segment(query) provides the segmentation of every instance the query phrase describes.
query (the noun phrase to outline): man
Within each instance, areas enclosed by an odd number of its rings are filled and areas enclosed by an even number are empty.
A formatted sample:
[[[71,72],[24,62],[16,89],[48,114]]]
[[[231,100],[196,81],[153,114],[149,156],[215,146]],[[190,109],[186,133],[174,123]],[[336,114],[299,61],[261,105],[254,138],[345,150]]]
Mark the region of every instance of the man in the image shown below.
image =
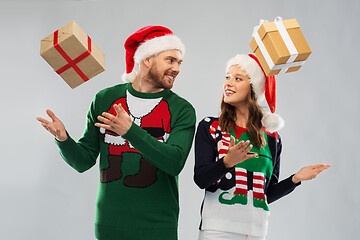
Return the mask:
[[[99,240],[116,239],[145,239],[168,240],[177,239],[177,227],[179,208],[177,176],[183,168],[191,146],[195,129],[195,111],[191,104],[171,91],[174,82],[179,72],[179,68],[183,58],[184,46],[179,38],[168,29],[160,26],[149,26],[140,29],[128,38],[125,43],[126,55],[126,72],[122,77],[128,84],[122,84],[102,90],[95,97],[90,107],[87,117],[87,124],[82,137],[76,142],[70,137],[61,121],[48,109],[47,113],[53,121],[48,121],[42,118],[37,118],[48,131],[54,135],[61,155],[67,163],[79,172],[84,172],[93,166],[100,152],[100,178],[95,225],[95,235]]]

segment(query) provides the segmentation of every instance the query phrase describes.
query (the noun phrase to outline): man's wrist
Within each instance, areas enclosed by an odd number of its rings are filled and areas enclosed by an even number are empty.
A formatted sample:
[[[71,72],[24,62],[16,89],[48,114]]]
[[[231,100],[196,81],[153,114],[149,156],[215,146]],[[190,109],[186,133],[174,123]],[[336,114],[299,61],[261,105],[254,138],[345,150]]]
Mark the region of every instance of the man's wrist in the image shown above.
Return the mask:
[[[125,138],[126,136],[126,134],[127,136],[132,127],[133,123],[132,121],[130,125],[127,129],[127,130],[124,131],[124,134],[120,135]]]
[[[124,133],[120,135],[122,136],[126,135],[129,131],[132,126],[132,122],[133,124],[132,120],[131,122],[127,124],[126,128],[124,129]]]
[[[64,142],[68,139],[68,135],[66,131],[65,132],[55,136],[55,139],[60,142]]]

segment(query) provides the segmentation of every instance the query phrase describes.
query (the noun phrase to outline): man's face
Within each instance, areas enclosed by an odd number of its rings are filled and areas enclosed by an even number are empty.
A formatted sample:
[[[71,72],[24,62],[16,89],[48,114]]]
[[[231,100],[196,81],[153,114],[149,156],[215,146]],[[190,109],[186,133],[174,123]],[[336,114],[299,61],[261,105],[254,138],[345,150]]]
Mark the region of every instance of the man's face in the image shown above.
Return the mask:
[[[180,73],[180,66],[182,62],[182,53],[178,50],[168,50],[163,52],[162,52],[157,55],[153,57],[151,67],[150,65],[149,71],[147,77],[148,81],[156,88],[163,89],[171,89],[175,80],[176,76]]]

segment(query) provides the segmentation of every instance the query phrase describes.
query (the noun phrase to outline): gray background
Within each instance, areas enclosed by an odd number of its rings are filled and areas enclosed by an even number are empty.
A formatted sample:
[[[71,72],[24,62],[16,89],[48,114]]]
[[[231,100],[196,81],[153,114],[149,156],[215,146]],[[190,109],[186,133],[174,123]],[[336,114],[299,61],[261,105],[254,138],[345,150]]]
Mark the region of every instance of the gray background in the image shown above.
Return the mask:
[[[0,218],[0,235],[2,239],[94,239],[93,226],[98,180],[98,165],[80,175],[61,159],[52,138],[34,118],[45,115],[45,109],[50,108],[62,119],[73,138],[78,139],[82,134],[87,110],[95,93],[104,88],[120,83],[120,77],[125,69],[123,44],[127,36],[144,25],[164,25],[173,30],[187,46],[187,51],[181,72],[173,90],[190,101],[197,110],[197,122],[209,115],[214,116],[218,115],[224,71],[226,61],[237,53],[250,53],[249,44],[253,27],[258,24],[259,19],[273,20],[277,15],[286,19],[297,18],[313,53],[300,71],[277,77],[277,111],[287,122],[281,133],[284,145],[280,178],[284,178],[306,165],[325,162],[331,164],[331,168],[312,182],[305,182],[292,194],[272,204],[268,239],[354,239],[358,235],[360,199],[358,170],[360,166],[357,152],[359,145],[359,67],[358,63],[360,28],[358,17],[360,2],[327,0],[307,1],[236,1],[232,0],[222,1],[197,0],[191,1],[84,1],[14,1],[0,1],[0,62],[1,86],[0,90],[1,118],[0,127],[1,131]],[[106,71],[72,91],[39,55],[40,39],[74,19],[85,30],[106,55]],[[180,196],[181,209],[179,225],[179,240],[196,239],[203,193],[192,181],[194,158],[193,149],[180,176]]]

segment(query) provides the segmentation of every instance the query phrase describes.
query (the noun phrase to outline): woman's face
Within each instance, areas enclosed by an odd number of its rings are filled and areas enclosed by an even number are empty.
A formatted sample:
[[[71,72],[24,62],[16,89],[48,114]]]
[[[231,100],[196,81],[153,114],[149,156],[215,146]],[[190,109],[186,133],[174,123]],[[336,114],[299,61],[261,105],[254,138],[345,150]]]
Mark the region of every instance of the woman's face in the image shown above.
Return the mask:
[[[244,70],[240,67],[236,65],[232,65],[226,75],[225,80],[223,87],[224,91],[224,102],[234,106],[236,107],[237,106],[247,102],[248,96],[251,90],[250,81],[249,83],[249,78]]]

